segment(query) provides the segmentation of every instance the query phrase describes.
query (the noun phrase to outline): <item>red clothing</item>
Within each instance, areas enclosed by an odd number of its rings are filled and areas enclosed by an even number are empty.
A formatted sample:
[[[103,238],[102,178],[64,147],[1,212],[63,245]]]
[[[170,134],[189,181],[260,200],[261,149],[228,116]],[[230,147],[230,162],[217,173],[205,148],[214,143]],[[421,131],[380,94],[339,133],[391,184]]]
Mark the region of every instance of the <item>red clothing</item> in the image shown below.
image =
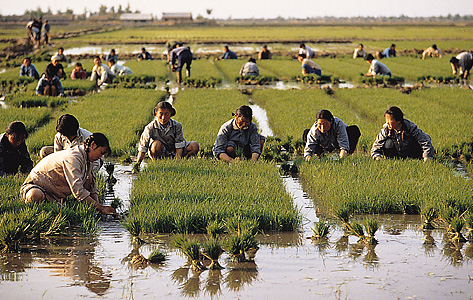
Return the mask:
[[[71,79],[86,79],[87,75],[86,71],[84,70],[78,71],[75,69],[74,69],[71,74],[71,76],[70,74]]]

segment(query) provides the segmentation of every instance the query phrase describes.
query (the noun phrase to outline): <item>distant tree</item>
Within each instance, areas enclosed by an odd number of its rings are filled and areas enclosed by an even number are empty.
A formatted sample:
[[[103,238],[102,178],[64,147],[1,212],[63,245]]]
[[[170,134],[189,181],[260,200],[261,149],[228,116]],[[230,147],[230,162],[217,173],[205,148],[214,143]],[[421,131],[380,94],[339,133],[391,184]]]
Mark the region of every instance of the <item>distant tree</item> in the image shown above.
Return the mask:
[[[46,13],[46,14],[50,15],[54,14],[53,13],[51,9],[51,7],[48,7],[48,9]]]
[[[212,9],[206,9],[206,12],[209,17],[210,17],[211,13],[212,13]]]
[[[65,12],[65,14],[69,15],[73,15],[74,13],[74,11],[72,9],[68,8],[67,8]]]
[[[99,15],[103,15],[107,13],[107,6],[106,6],[102,4],[99,9]]]
[[[130,6],[130,4],[128,3],[126,8],[125,11],[127,13],[131,13],[132,12]]]
[[[117,13],[122,14],[123,13],[123,9],[121,4],[118,6]]]

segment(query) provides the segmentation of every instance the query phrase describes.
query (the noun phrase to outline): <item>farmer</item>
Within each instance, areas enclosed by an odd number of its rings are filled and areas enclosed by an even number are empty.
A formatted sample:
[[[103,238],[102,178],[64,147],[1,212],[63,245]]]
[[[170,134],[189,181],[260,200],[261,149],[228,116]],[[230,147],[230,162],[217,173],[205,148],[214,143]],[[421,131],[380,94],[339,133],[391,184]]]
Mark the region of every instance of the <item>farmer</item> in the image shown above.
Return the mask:
[[[305,43],[301,43],[300,46],[299,54],[304,54],[306,58],[311,59],[309,58],[313,58],[315,54],[314,53],[312,49],[304,44]]]
[[[136,164],[134,166],[134,171],[138,170],[141,163],[145,157],[146,153],[148,153],[149,157],[153,160],[164,158],[173,158],[178,159],[183,158],[187,158],[191,156],[196,155],[199,150],[199,144],[194,141],[188,142],[184,139],[182,125],[181,123],[170,118],[176,114],[174,107],[169,102],[161,101],[155,107],[153,111],[155,119],[145,127],[140,139]]]
[[[115,209],[110,206],[104,206],[98,202],[98,191],[94,174],[92,171],[93,167],[93,163],[104,155],[110,153],[110,149],[108,140],[105,135],[98,133],[94,133],[84,141],[81,145],[62,151],[56,152],[44,158],[33,168],[20,189],[20,193],[23,200],[27,203],[45,201],[58,201],[72,194],[79,202],[83,201],[94,206],[98,212],[105,214],[116,214]]]
[[[353,59],[360,58],[358,57],[365,58],[367,54],[364,48],[363,44],[360,43],[356,49],[354,51],[353,55]]]
[[[103,64],[99,56],[95,56],[94,61],[94,65],[91,76],[90,80],[95,82],[97,87],[101,87],[103,83],[111,83],[115,76],[115,74],[111,71],[109,67]]]
[[[33,64],[31,64],[31,60],[29,57],[25,57],[21,66],[20,71],[20,76],[27,76],[32,77],[35,79],[39,79],[39,74],[37,70]]]
[[[435,57],[440,58],[442,57],[442,53],[440,49],[438,48],[436,44],[433,44],[432,46],[424,50],[422,54],[422,58],[424,61],[425,57]]]
[[[386,121],[372,146],[371,155],[374,159],[378,160],[384,158],[414,158],[419,159],[423,158],[426,161],[432,158],[435,151],[432,145],[430,137],[420,129],[413,123],[403,117],[403,113],[400,108],[393,106],[388,109],[384,114],[385,120]]]
[[[368,54],[365,58],[366,61],[370,66],[368,73],[364,74],[364,76],[373,77],[381,75],[391,77],[392,75],[390,70],[382,63],[375,59],[374,58],[372,54]]]
[[[110,61],[110,59],[113,59],[116,63],[118,60],[118,55],[116,53],[115,49],[111,49],[109,54],[107,54],[105,59],[106,61]]]
[[[241,67],[240,72],[239,71],[240,76],[259,76],[259,71],[258,67],[254,58],[250,58],[247,63],[246,63]]]
[[[79,79],[86,79],[87,75],[87,73],[83,68],[82,64],[79,62],[77,62],[73,71],[72,71],[70,76],[72,80]]]
[[[25,140],[28,136],[25,126],[22,122],[16,121],[9,124],[5,130],[5,133],[0,135],[0,177],[9,174],[17,174],[19,167],[21,173],[29,173],[33,167],[33,163],[28,152]]]
[[[45,73],[38,82],[36,89],[36,95],[53,96],[64,96],[64,90],[60,80],[57,76],[53,74],[54,72],[54,68],[51,64],[46,67]]]
[[[49,44],[50,34],[50,26],[48,20],[45,20],[43,27],[43,41],[45,45],[47,45]]]
[[[174,49],[170,53],[170,63],[172,71],[177,73],[177,82],[180,83],[182,82],[182,68],[186,65],[186,76],[190,78],[191,70],[191,65],[193,56],[192,53],[188,47],[185,47],[178,43]],[[176,63],[177,60],[177,65]]]
[[[272,57],[272,53],[268,50],[267,45],[265,45],[261,48],[263,49],[258,53],[258,59],[260,60],[267,59],[271,59]]]
[[[307,58],[305,54],[299,54],[298,57],[298,61],[301,62],[302,66],[302,73],[304,76],[310,74],[315,74],[319,76],[321,76],[321,70],[320,66],[311,60]]]
[[[256,162],[261,154],[265,139],[262,135],[259,134],[256,124],[252,120],[252,109],[246,105],[241,105],[236,111],[233,118],[222,125],[218,133],[213,149],[214,156],[218,159],[228,162],[238,162],[240,159],[237,155],[238,150],[242,150],[245,157]]]
[[[41,159],[55,152],[68,149],[80,145],[85,139],[89,137],[92,133],[84,129],[79,127],[79,123],[77,119],[72,115],[68,114],[63,114],[57,119],[56,132],[57,132],[54,139],[54,146],[45,146],[41,148],[40,153]]]
[[[467,52],[463,52],[458,55],[457,56],[450,59],[450,63],[452,68],[453,74],[457,74],[457,71],[460,79],[464,79],[467,80],[469,76],[471,68],[472,68],[473,64],[473,58],[471,53]]]
[[[336,151],[339,153],[339,157],[342,158],[354,152],[361,133],[356,125],[348,126],[340,119],[333,116],[331,112],[323,109],[316,113],[316,121],[310,129],[306,129],[303,134],[303,139],[306,144],[304,151],[304,157],[306,161],[309,161],[314,155],[321,156],[322,154]]]
[[[395,48],[396,46],[397,45],[393,44],[391,46],[387,48],[382,52],[377,51],[376,54],[377,58],[380,59],[385,58],[389,58],[396,57],[396,52]]]
[[[229,49],[228,45],[225,45],[224,47],[224,51],[223,55],[219,58],[215,59],[218,60],[234,59],[238,59],[238,57],[236,53],[230,50]]]
[[[139,53],[137,57],[137,61],[146,60],[151,60],[153,59],[150,53],[143,47],[142,49],[141,47],[141,52]]]
[[[129,68],[125,66],[117,64],[115,60],[112,58],[108,60],[108,65],[111,71],[117,76],[129,75],[133,74],[132,70]]]
[[[51,57],[51,63],[50,63],[45,67],[48,68],[52,68],[52,74],[56,76],[61,79],[64,78],[65,80],[66,76],[66,73],[65,73],[63,65],[59,62],[59,57],[56,55],[55,55]]]
[[[59,62],[63,62],[68,63],[68,60],[65,54],[64,53],[64,49],[65,48],[61,47],[59,48],[58,49],[58,53],[57,51],[56,57]]]
[[[42,17],[41,17],[37,19],[39,20],[34,20],[32,24],[32,30],[34,34],[34,47],[39,49],[41,37],[41,32],[43,25],[42,21]]]

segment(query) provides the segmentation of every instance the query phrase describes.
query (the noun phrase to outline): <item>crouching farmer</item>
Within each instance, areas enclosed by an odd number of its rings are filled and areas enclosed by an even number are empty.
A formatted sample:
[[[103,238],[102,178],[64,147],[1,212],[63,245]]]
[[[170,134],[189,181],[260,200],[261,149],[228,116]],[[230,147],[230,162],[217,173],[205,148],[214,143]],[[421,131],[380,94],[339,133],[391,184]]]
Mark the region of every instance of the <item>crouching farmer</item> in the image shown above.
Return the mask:
[[[161,101],[156,106],[153,111],[155,119],[145,127],[140,139],[137,161],[134,167],[134,171],[138,171],[141,163],[145,157],[146,153],[148,153],[149,157],[154,160],[164,158],[172,158],[179,159],[184,157],[187,158],[197,154],[199,150],[199,144],[194,141],[188,142],[184,139],[182,125],[181,123],[170,118],[176,114],[174,107],[169,102]]]
[[[104,214],[116,214],[115,209],[110,206],[104,206],[98,202],[98,190],[96,184],[94,173],[92,171],[93,167],[93,163],[104,155],[110,153],[110,149],[108,140],[105,135],[98,133],[94,133],[81,144],[81,145],[53,153],[44,158],[35,166],[26,179],[20,190],[21,197],[26,203],[44,201],[58,201],[71,195],[79,201],[91,204],[100,212]]]
[[[431,142],[430,136],[425,133],[412,122],[403,118],[403,113],[398,107],[392,106],[384,113],[385,121],[386,121],[372,146],[371,155],[373,158],[378,160],[384,158],[409,158],[422,159],[426,161],[432,158],[434,155],[435,150]]]
[[[258,133],[258,129],[256,125],[252,120],[252,111],[250,107],[246,105],[241,105],[236,111],[233,118],[222,125],[218,133],[213,149],[214,156],[218,159],[228,162],[232,162],[239,161],[240,159],[237,154],[241,150],[244,156],[253,161],[257,161],[263,149],[265,138]]]
[[[307,162],[315,155],[320,156],[326,153],[337,152],[339,153],[339,157],[342,158],[355,151],[361,133],[356,125],[348,126],[340,119],[333,116],[331,112],[327,110],[320,110],[316,116],[316,121],[310,129],[306,129],[303,134],[303,139],[306,144],[304,151],[304,157]]]

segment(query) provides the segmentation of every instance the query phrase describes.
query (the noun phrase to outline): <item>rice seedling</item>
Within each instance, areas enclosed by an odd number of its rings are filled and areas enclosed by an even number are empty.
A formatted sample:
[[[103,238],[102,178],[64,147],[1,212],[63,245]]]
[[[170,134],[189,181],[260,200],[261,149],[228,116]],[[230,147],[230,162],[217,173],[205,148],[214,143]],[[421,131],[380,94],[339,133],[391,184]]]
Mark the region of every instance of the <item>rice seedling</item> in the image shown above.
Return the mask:
[[[207,234],[213,239],[217,239],[219,236],[225,232],[225,225],[217,220],[212,220],[214,221],[209,222],[206,228],[207,230]]]
[[[455,217],[451,219],[449,223],[450,223],[449,231],[452,233],[451,240],[457,243],[463,243],[467,241],[464,237],[461,232],[462,231],[465,224],[465,222],[463,218],[459,217]]]
[[[422,227],[422,229],[427,230],[435,229],[434,225],[433,227],[433,222],[437,219],[438,215],[438,212],[436,208],[432,206],[425,206],[425,205],[421,207],[421,215],[424,221]]]
[[[139,254],[138,254],[134,256],[133,257],[131,261],[133,268],[138,269],[143,269],[147,267],[149,262],[143,255]]]
[[[278,81],[278,78],[274,76],[253,76],[247,75],[245,76],[237,76],[235,80],[238,83],[244,85],[267,85],[273,82]]]
[[[221,244],[220,241],[215,238],[212,238],[212,237],[203,243],[203,249],[202,254],[210,260],[211,260],[211,263],[208,268],[211,270],[220,270],[224,268],[219,264],[218,260],[223,252],[223,249]]]
[[[188,259],[191,264],[191,268],[196,271],[202,271],[207,268],[201,264],[200,259],[200,247],[199,243],[195,240],[193,240],[181,235],[177,235],[172,240],[172,245],[180,250],[181,253]]]
[[[465,226],[468,230],[467,235],[466,233],[466,238],[469,242],[473,242],[473,213],[469,213],[464,217],[465,219]]]
[[[27,132],[32,133],[37,128],[42,126],[50,120],[51,112],[51,108],[33,108],[25,109],[14,107],[0,109],[0,129],[3,130],[7,127],[9,123],[17,120],[23,122],[25,125]],[[27,145],[30,140],[26,140]]]
[[[316,240],[321,239],[327,238],[327,237],[330,232],[330,226],[325,220],[321,219],[319,219],[319,221],[314,223],[314,227],[312,228],[313,227],[310,228],[313,234],[313,235],[311,238]]]
[[[158,249],[156,249],[152,251],[148,257],[148,261],[151,263],[156,264],[163,263],[166,259],[166,254]]]
[[[122,200],[118,198],[114,198],[110,204],[110,206],[111,206],[117,210],[118,210],[124,207],[123,201]]]
[[[257,251],[258,245],[255,239],[255,235],[254,235],[247,231],[242,232],[236,232],[229,234],[225,243],[225,248],[224,246],[225,251],[229,254],[232,261],[235,262],[243,262],[247,261],[246,252],[249,252],[254,258],[253,254]]]
[[[17,215],[11,212],[2,215],[0,219],[0,246],[2,246],[1,252],[4,253],[18,250],[20,241],[25,240],[29,230],[32,224],[22,215]]]
[[[20,93],[22,94],[9,95],[5,97],[5,101],[8,105],[16,107],[24,108],[37,107],[48,107],[52,108],[61,107],[67,104],[70,101],[64,97],[53,97],[33,95],[26,93]]]
[[[378,221],[376,219],[372,218],[367,218],[365,221],[365,226],[366,236],[364,240],[365,243],[369,245],[374,245],[378,244],[378,241],[374,238],[375,234],[379,227]]]
[[[139,237],[143,230],[142,225],[142,221],[139,219],[133,216],[129,216],[122,224],[126,230],[130,231],[129,232],[132,236],[132,243],[135,244],[141,244],[145,243],[144,241],[139,238],[141,237]]]

